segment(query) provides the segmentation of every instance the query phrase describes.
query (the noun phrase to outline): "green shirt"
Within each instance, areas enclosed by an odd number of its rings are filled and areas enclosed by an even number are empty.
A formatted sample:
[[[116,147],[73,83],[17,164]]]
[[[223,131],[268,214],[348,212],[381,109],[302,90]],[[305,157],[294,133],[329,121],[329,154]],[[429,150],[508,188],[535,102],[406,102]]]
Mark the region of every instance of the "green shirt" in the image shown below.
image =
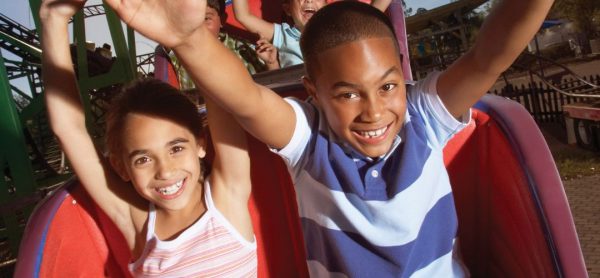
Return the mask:
[[[242,61],[250,74],[264,71],[267,69],[265,64],[258,58],[254,49],[254,46],[246,41],[234,38],[225,33],[221,32],[219,38],[227,48],[234,52]],[[186,90],[196,88],[191,78],[181,64],[173,51],[172,50],[167,53],[173,65],[177,75],[181,90]]]

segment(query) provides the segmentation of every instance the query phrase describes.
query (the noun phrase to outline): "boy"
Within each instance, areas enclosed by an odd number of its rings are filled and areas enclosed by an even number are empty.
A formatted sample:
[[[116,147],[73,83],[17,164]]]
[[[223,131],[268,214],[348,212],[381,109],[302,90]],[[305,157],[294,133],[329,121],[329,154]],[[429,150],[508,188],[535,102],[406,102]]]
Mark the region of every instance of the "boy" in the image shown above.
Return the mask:
[[[224,5],[223,0],[207,0],[204,24],[208,30],[241,59],[250,74],[280,68],[276,60],[272,57],[276,55],[276,49],[274,54],[269,52],[268,44],[255,51],[250,43],[231,36],[226,32],[222,30],[223,25],[226,21],[227,15]],[[168,67],[171,66],[176,72],[177,80],[179,84],[179,89],[183,91],[194,89],[195,85],[184,68],[181,65],[174,52],[170,49],[162,45],[158,45],[155,50],[155,77],[168,83]]]
[[[233,0],[233,6],[236,19],[249,31],[258,34],[260,38],[257,44],[261,46],[266,43],[271,42],[274,47],[279,51],[279,63],[281,67],[285,67],[304,63],[299,44],[300,36],[306,24],[313,14],[327,4],[328,0],[283,0],[283,9],[286,14],[292,18],[294,26],[284,23],[281,24],[268,22],[252,14],[248,6],[248,0]],[[389,6],[391,0],[373,0],[372,5],[383,11]]]
[[[474,47],[442,73],[435,73],[406,90],[396,41],[389,22],[383,14],[367,5],[355,2],[338,2],[328,5],[315,14],[304,30],[301,41],[307,76],[302,80],[312,101],[284,100],[268,89],[254,83],[238,61],[206,33],[201,19],[183,13],[189,5],[202,5],[194,0],[152,11],[153,1],[128,0],[119,5],[118,0],[108,0],[130,25],[147,36],[173,46],[196,82],[209,92],[208,96],[233,113],[245,129],[277,151],[288,163],[298,196],[298,202],[307,250],[308,265],[311,276],[399,277],[414,276],[426,277],[465,276],[467,272],[462,266],[455,250],[457,223],[449,181],[442,159],[442,150],[448,139],[469,121],[469,109],[489,88],[518,55],[536,32],[552,4],[552,0],[507,0],[500,3],[482,27]],[[135,12],[152,14],[158,24],[149,27]],[[222,66],[218,70],[210,66],[216,58]]]

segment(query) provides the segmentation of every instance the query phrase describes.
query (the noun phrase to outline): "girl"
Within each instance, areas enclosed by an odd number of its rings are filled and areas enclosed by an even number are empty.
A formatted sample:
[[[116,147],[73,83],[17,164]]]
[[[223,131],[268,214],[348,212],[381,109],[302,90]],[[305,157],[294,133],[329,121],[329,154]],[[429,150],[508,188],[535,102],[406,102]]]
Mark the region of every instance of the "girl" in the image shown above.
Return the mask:
[[[166,275],[171,277],[226,276],[237,277],[256,276],[256,244],[247,205],[251,187],[249,162],[245,135],[231,116],[209,101],[207,105],[210,112],[208,119],[215,152],[210,177],[204,178],[200,159],[205,156],[205,144],[201,134],[202,126],[195,106],[184,96],[171,87],[158,81],[144,80],[126,89],[118,99],[113,100],[107,120],[107,145],[109,152],[108,161],[97,151],[86,129],[84,116],[70,55],[67,26],[69,20],[85,2],[80,0],[43,0],[40,12],[42,23],[43,74],[46,101],[50,124],[82,185],[122,232],[132,253],[129,269],[136,276]]]

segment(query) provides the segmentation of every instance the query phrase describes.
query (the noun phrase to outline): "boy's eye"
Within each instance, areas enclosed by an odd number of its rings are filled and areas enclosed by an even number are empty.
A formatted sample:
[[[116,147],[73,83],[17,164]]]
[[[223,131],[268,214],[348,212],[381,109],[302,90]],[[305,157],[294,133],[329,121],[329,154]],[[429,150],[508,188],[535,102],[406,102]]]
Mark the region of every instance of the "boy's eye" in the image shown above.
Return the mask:
[[[143,165],[151,161],[150,160],[149,158],[144,156],[144,157],[137,158],[134,162],[134,165]]]
[[[181,146],[173,146],[171,149],[171,153],[177,153],[182,151],[185,149]]]
[[[382,90],[387,92],[393,90],[398,85],[391,83],[387,83],[382,86]]]
[[[342,93],[337,95],[338,98],[347,99],[353,99],[358,97],[358,95],[357,93],[349,92],[345,92],[347,93]]]

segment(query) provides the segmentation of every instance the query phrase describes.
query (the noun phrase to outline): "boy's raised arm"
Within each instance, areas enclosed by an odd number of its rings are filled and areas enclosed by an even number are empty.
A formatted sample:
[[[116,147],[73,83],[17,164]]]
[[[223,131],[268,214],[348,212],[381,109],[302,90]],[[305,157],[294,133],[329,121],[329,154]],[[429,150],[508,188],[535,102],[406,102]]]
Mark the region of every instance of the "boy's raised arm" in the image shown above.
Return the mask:
[[[84,1],[44,0],[40,9],[40,16],[42,23],[42,75],[45,88],[44,92],[50,125],[81,183],[102,209],[121,227],[130,227],[131,225],[126,226],[127,221],[131,222],[129,215],[129,207],[126,202],[113,191],[109,190],[109,183],[117,187],[120,181],[117,176],[113,174],[106,162],[97,151],[86,129],[84,112],[77,85],[69,48],[68,29],[68,22],[71,16],[83,6]],[[127,230],[123,230],[125,236],[131,238]]]
[[[207,96],[230,112],[245,129],[258,139],[274,148],[281,148],[287,145],[291,139],[295,126],[295,115],[292,107],[279,96],[269,89],[255,83],[240,60],[229,50],[202,25],[204,18],[205,0],[197,0],[165,1],[161,0],[105,0],[108,4],[112,6],[122,19],[130,26],[145,36],[173,49],[195,82]],[[189,11],[190,7],[195,7],[195,11]],[[152,18],[150,25],[148,18]]]
[[[552,5],[553,0],[504,0],[497,5],[486,19],[480,31],[474,46],[442,73],[438,80],[437,89],[439,96],[450,113],[456,117],[465,113],[479,98],[485,94],[496,81],[500,74],[508,68],[523,50],[527,44],[538,30]]]
[[[260,38],[265,39],[270,42],[273,40],[274,28],[273,23],[268,22],[252,14],[249,8],[248,4],[248,0],[233,0],[233,8],[236,19],[250,32],[258,34]]]

